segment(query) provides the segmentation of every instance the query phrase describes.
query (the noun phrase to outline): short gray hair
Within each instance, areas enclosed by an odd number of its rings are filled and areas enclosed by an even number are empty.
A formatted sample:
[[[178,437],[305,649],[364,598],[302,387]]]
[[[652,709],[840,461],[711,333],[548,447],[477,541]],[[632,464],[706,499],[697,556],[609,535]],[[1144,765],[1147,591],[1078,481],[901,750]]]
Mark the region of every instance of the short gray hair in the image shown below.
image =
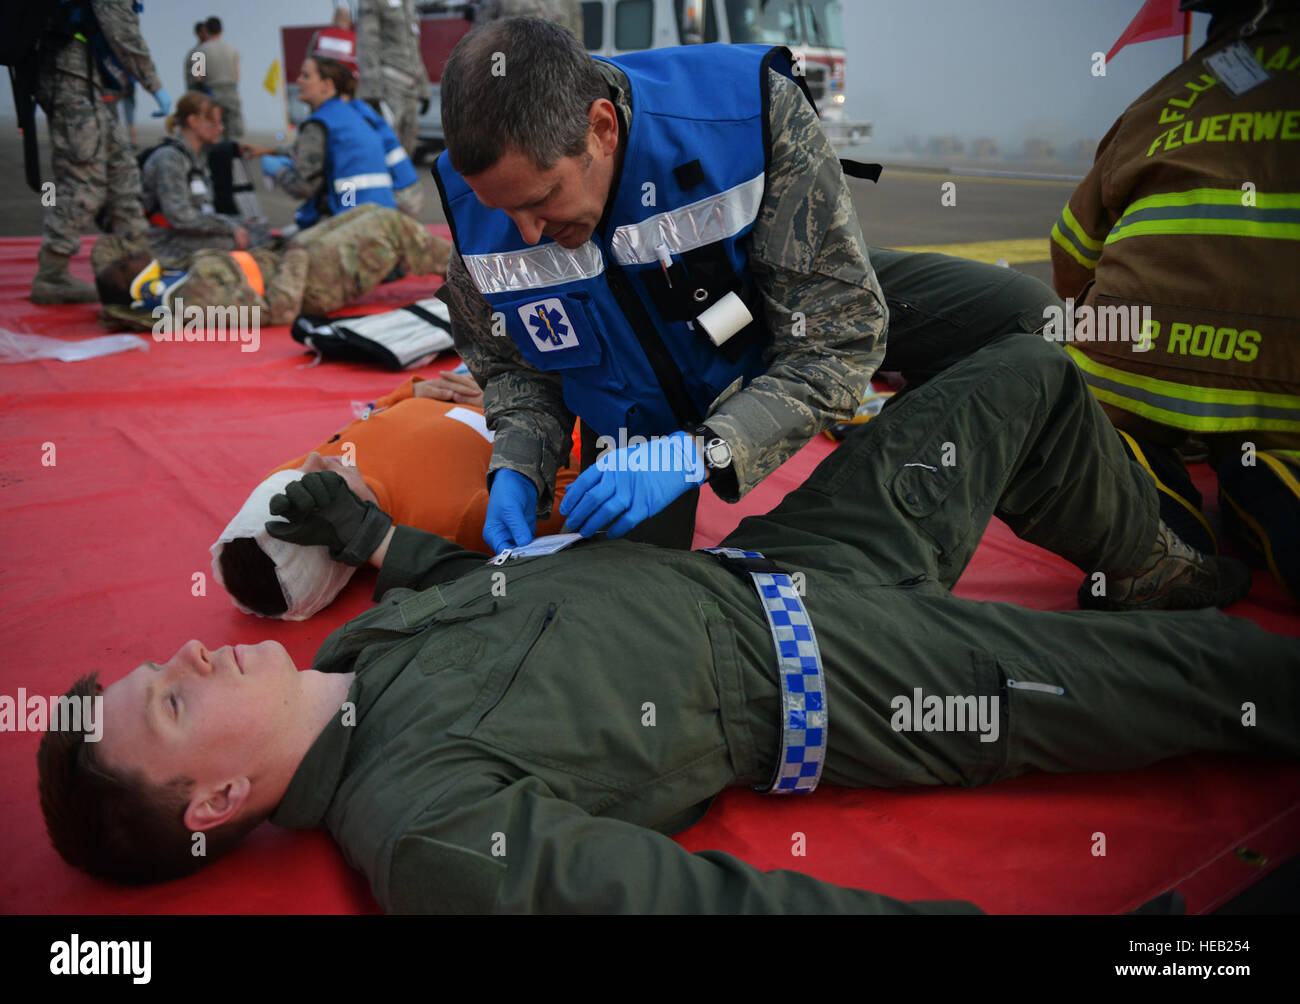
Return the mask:
[[[594,60],[570,30],[539,18],[509,18],[492,22],[469,33],[455,47],[445,67],[441,83],[442,120],[449,159],[458,173],[471,177],[491,167],[511,148],[531,157],[539,170],[549,170],[561,157],[581,155],[586,150],[591,104],[608,96],[608,87]]]

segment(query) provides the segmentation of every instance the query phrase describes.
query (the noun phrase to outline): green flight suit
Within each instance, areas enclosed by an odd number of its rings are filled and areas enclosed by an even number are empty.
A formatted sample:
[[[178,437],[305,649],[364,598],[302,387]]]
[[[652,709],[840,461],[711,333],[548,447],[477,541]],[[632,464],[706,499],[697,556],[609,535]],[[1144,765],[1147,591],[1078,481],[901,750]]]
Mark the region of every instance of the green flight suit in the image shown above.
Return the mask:
[[[752,585],[705,554],[599,538],[550,556],[495,566],[441,538],[399,527],[376,586],[381,602],[331,635],[313,663],[318,671],[357,672],[348,707],[327,726],[298,769],[273,822],[328,828],[388,912],[896,912],[970,909],[969,903],[906,903],[785,871],[763,873],[721,852],[690,853],[665,836],[700,818],[722,787],[770,781],[779,746],[779,689],[771,632]],[[824,785],[980,784],[1032,770],[1126,769],[1198,749],[1300,756],[1300,643],[1217,612],[1126,614],[1043,612],[955,598],[949,592],[994,513],[1026,539],[1050,547],[1086,569],[1121,576],[1139,563],[1156,529],[1156,497],[1148,477],[1126,457],[1080,374],[1059,347],[1022,333],[1000,337],[900,398],[844,443],[771,513],[744,520],[725,544],[759,551],[806,578],[805,598],[826,668],[829,722]],[[974,731],[894,731],[892,700],[915,692],[1000,699],[997,739],[986,742]],[[1244,701],[1255,702],[1258,724],[1242,724]]]

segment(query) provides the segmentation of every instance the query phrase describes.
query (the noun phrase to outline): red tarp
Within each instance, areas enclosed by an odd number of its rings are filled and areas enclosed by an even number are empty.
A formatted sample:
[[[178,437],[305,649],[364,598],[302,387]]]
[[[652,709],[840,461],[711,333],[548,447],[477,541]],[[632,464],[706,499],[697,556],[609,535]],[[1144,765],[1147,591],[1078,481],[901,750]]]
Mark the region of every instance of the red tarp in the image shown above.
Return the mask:
[[[243,354],[236,343],[158,343],[143,351],[76,363],[42,362],[0,366],[4,392],[0,421],[0,622],[5,626],[0,694],[61,694],[76,676],[96,668],[109,683],[147,658],[167,657],[192,636],[212,647],[276,637],[304,667],[328,632],[366,607],[374,573],[361,573],[333,606],[307,623],[278,623],[240,615],[211,578],[208,545],[268,470],[351,420],[350,401],[371,401],[401,381],[398,375],[342,363],[299,369],[308,358],[282,328],[263,330],[260,352]],[[821,790],[812,797],[772,798],[734,789],[721,795],[707,819],[678,838],[690,850],[722,849],[764,869],[784,868],[906,899],[964,898],[991,912],[1120,912],[1178,886],[1192,911],[1210,910],[1300,849],[1300,764],[1246,758],[1194,756],[1123,774],[1033,775],[975,790]],[[237,851],[190,879],[142,890],[118,889],[65,867],[48,844],[37,804],[35,759],[39,735],[0,732],[0,912],[365,912],[377,910],[363,877],[350,870],[328,835],[262,827]],[[963,596],[1072,610],[1081,572],[993,524],[957,592]],[[38,245],[35,239],[0,240],[0,325],[16,331],[73,337],[97,335],[94,306],[35,308],[26,299]],[[819,438],[736,507],[703,493],[696,546],[717,543],[745,514],[768,510],[834,447]],[[1300,636],[1300,620],[1269,576],[1259,573],[1250,599],[1231,610],[1275,631]],[[376,310],[428,295],[437,281],[410,278],[381,287],[363,305]],[[1245,846],[1267,859],[1257,867],[1233,852]],[[1106,834],[1106,857],[1092,856],[1095,833]],[[794,833],[805,834],[806,856],[792,856]],[[206,595],[194,596],[193,575],[206,577]],[[84,252],[73,272],[90,275]],[[53,443],[55,465],[41,465]]]

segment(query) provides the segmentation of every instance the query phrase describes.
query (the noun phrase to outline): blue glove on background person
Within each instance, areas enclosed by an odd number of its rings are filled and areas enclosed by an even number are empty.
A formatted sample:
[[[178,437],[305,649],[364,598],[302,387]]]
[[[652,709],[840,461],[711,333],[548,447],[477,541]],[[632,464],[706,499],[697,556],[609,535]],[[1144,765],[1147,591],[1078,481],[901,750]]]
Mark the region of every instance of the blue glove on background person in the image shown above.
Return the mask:
[[[693,437],[680,430],[670,436],[607,452],[570,485],[560,506],[567,528],[588,537],[607,527],[609,538],[621,537],[647,518],[658,513],[689,489],[703,483],[707,473]]]
[[[268,178],[274,178],[280,170],[292,165],[292,158],[285,156],[273,154],[266,154],[261,157],[261,167],[263,175]]]
[[[495,555],[508,548],[518,547],[531,543],[535,535],[538,490],[529,478],[511,469],[501,468],[493,476],[483,534],[484,540]]]
[[[153,94],[158,106],[158,110],[152,113],[150,117],[164,117],[170,112],[172,104],[172,100],[169,94],[165,88],[161,88]]]

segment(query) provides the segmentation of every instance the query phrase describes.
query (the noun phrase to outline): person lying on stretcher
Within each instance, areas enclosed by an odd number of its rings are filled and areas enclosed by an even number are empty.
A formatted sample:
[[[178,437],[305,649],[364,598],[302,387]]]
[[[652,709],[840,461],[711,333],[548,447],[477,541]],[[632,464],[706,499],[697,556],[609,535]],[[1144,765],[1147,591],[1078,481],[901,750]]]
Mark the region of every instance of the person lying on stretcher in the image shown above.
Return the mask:
[[[486,478],[493,442],[483,417],[482,392],[467,373],[444,373],[432,379],[414,377],[366,408],[362,415],[310,452],[279,466],[258,486],[212,546],[213,573],[243,612],[291,620],[307,619],[330,603],[346,584],[356,568],[330,559],[325,546],[304,547],[275,537],[266,531],[271,498],[308,472],[335,470],[362,501],[372,503],[402,524],[445,537],[470,550],[487,551],[481,533],[488,501]],[[557,504],[550,518],[539,525],[539,534],[558,533],[564,520]],[[578,474],[576,456],[568,469],[559,470],[557,499]]]
[[[366,203],[301,232],[281,248],[246,251],[202,250],[179,262],[179,267],[160,271],[145,237],[107,236],[98,240],[92,253],[92,266],[103,308],[98,321],[107,330],[153,331],[157,316],[153,308],[180,296],[189,307],[259,307],[261,326],[288,324],[299,314],[325,315],[367,295],[398,266],[411,275],[445,274],[451,243],[395,210]],[[142,291],[142,276],[150,289]]]

